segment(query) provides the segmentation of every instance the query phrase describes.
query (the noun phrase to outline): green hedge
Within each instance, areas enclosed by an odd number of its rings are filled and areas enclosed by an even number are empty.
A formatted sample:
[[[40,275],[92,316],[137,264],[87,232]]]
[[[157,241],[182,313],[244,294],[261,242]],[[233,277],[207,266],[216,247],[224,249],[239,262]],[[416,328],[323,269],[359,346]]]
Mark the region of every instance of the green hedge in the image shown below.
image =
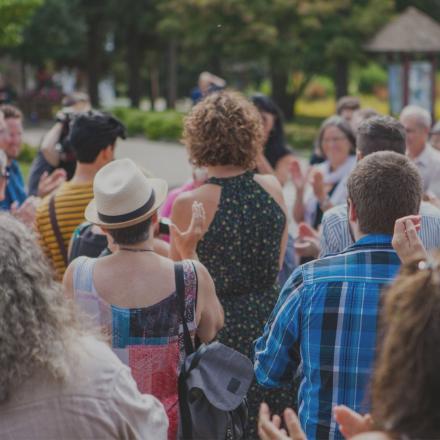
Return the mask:
[[[183,116],[181,113],[174,111],[154,112],[150,111],[148,112],[136,109],[118,107],[111,110],[113,114],[121,120],[125,124],[129,136],[144,134],[147,138],[155,140],[171,140],[176,141],[181,138],[183,123]]]

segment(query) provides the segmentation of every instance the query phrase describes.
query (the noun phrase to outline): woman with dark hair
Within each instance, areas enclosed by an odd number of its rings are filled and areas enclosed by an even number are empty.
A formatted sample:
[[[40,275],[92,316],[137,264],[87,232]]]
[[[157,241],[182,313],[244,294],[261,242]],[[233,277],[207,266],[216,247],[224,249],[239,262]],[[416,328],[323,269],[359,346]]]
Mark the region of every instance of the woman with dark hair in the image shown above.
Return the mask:
[[[258,156],[257,163],[257,170],[263,174],[274,174],[283,186],[287,180],[289,175],[289,166],[293,159],[293,155],[290,149],[286,146],[283,123],[284,125],[284,119],[280,108],[268,97],[262,94],[258,94],[251,97],[251,100],[260,112],[263,122],[263,142],[264,146],[263,153]]]
[[[305,176],[302,172],[301,167],[298,161],[292,162],[290,169],[292,180],[296,188],[296,197],[293,212],[293,217],[297,223],[304,222],[316,228],[320,225],[323,213],[332,207],[346,202],[347,195],[346,182],[348,176],[356,164],[355,149],[355,138],[348,122],[339,116],[332,116],[322,123],[318,136],[318,145],[326,159],[323,163],[312,168]],[[307,184],[310,176],[311,189]]]
[[[206,212],[206,232],[197,247],[197,254],[213,278],[218,296],[225,312],[225,327],[219,334],[220,341],[251,358],[252,343],[256,339],[269,316],[278,296],[279,290],[276,280],[284,258],[287,238],[286,210],[281,186],[274,176],[254,173],[256,159],[262,148],[263,127],[261,117],[254,105],[241,94],[233,92],[213,93],[195,106],[185,120],[184,129],[184,139],[191,159],[196,166],[207,167],[208,181],[198,188],[180,195],[174,203],[171,219],[181,230],[185,230],[191,222],[191,207],[196,200],[204,204]],[[267,392],[254,384],[248,394],[251,423],[251,439],[254,432],[259,401],[268,398],[272,405],[279,407],[295,398],[293,390]],[[176,260],[182,257],[171,238],[171,254]]]

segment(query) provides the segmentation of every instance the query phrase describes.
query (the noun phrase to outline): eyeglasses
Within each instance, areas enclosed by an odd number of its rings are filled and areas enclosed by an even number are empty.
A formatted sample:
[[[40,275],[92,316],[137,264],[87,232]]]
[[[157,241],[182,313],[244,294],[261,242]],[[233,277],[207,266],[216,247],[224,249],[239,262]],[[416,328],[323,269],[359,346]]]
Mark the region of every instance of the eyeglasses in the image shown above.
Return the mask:
[[[345,136],[339,136],[338,137],[328,138],[324,138],[322,141],[322,145],[327,144],[341,142],[347,139]]]

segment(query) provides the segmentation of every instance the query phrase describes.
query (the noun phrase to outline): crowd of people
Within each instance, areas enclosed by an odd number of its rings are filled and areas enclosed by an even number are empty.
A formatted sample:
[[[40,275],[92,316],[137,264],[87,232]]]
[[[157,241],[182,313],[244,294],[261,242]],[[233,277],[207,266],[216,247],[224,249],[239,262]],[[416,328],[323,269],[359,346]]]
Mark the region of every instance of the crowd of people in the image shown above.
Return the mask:
[[[216,88],[201,95],[185,119],[183,137],[193,169],[192,180],[169,191],[167,181],[149,174],[130,159],[115,159],[118,138],[126,138],[124,125],[110,114],[90,109],[88,98],[82,94],[71,96],[46,137],[31,170],[32,189],[26,187],[17,159],[22,144],[23,114],[12,105],[0,106],[0,329],[0,438],[182,438],[182,372],[187,356],[187,333],[199,356],[215,340],[253,361],[255,378],[247,390],[247,425],[243,438],[268,440],[303,439],[440,439],[440,389],[439,368],[440,256],[434,252],[440,247],[440,153],[437,149],[439,132],[427,111],[414,105],[404,108],[398,120],[361,107],[356,97],[346,97],[339,101],[336,114],[322,122],[308,166],[286,145],[282,114],[272,99],[258,94],[249,99],[238,92]],[[288,212],[283,187],[291,181],[296,192],[292,212]],[[225,385],[231,396],[238,391],[240,381],[235,378]],[[298,236],[289,235],[289,222],[298,223]],[[189,399],[200,400],[201,391]],[[236,438],[229,432],[223,438]]]

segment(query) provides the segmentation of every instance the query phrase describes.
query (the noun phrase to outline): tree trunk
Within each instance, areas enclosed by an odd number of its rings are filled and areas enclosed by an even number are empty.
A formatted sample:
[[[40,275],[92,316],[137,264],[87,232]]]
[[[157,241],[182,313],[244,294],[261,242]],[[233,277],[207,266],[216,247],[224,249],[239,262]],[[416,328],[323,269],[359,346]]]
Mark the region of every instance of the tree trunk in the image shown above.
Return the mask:
[[[272,97],[275,102],[281,109],[286,119],[289,120],[293,119],[294,113],[295,95],[292,93],[288,93],[287,89],[288,83],[289,74],[287,71],[279,69],[273,69],[271,72]]]
[[[336,61],[336,68],[334,81],[336,93],[336,98],[338,99],[348,94],[348,60],[339,57]]]
[[[168,86],[167,105],[169,109],[174,109],[177,97],[177,43],[174,38],[169,42],[168,53]]]
[[[155,103],[159,96],[160,91],[159,86],[159,71],[158,66],[156,62],[154,62],[151,67],[150,70],[151,92],[151,108],[154,112],[155,108]]]
[[[140,103],[141,95],[141,70],[142,58],[140,47],[140,42],[139,35],[134,31],[129,31],[127,37],[127,51],[126,58],[128,69],[128,94],[130,101],[131,108],[138,108]]]
[[[87,63],[88,85],[88,90],[92,106],[95,107],[99,107],[99,98],[98,87],[100,76],[100,63],[102,48],[100,32],[99,28],[100,24],[98,20],[91,20],[88,22],[87,37]]]

